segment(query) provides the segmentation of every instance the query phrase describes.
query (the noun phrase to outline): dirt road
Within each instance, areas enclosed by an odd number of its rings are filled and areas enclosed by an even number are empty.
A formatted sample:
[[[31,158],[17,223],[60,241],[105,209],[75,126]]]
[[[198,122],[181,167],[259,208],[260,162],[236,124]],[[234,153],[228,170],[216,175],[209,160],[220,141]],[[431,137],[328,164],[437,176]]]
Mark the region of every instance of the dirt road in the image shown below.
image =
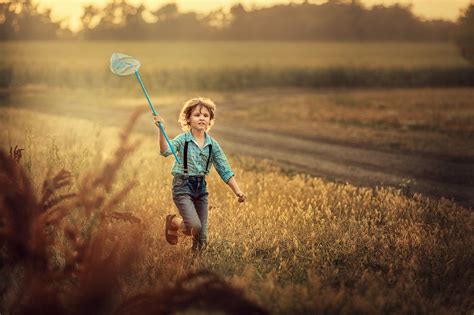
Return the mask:
[[[379,151],[373,148],[365,148],[349,143],[338,143],[334,141],[309,136],[304,138],[266,131],[217,126],[211,131],[220,141],[227,152],[246,155],[273,160],[283,167],[319,176],[332,181],[347,182],[355,185],[366,186],[388,185],[400,187],[402,185],[408,193],[419,192],[429,196],[453,198],[457,201],[469,207],[474,206],[474,161],[454,161],[444,160],[438,157],[397,152]]]

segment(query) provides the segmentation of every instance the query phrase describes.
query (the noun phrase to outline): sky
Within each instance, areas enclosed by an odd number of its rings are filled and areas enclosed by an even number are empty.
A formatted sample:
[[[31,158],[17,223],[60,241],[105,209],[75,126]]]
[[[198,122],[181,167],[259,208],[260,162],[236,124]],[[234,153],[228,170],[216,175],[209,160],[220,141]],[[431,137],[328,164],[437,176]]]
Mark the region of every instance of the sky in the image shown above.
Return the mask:
[[[390,5],[395,3],[410,4],[413,6],[413,12],[417,15],[428,19],[441,18],[455,21],[459,15],[461,9],[467,7],[469,3],[474,3],[474,0],[361,0],[368,7],[378,4]],[[290,2],[301,3],[303,0],[240,0],[158,0],[128,0],[127,2],[135,5],[142,2],[149,10],[153,10],[167,3],[174,2],[182,12],[193,11],[203,13],[222,7],[227,8],[238,2],[249,8],[254,5],[259,7],[270,6],[276,4],[285,4]],[[66,1],[62,0],[35,0],[40,6],[40,8],[52,8],[52,18],[56,20],[63,19],[69,19],[69,26],[73,31],[77,31],[80,27],[80,18],[83,6],[89,4],[93,4],[97,6],[103,6],[110,0],[70,0]],[[322,3],[327,2],[324,0],[310,0],[311,3]]]

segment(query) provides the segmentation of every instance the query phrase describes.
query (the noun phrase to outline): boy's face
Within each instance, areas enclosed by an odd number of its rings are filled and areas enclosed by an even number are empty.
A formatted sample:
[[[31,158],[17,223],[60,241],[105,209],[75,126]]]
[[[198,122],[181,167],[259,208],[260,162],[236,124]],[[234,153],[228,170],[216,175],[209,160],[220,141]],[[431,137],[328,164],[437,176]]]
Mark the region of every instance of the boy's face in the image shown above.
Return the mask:
[[[199,105],[195,107],[191,113],[190,117],[188,120],[190,127],[196,131],[205,131],[208,129],[210,121],[210,114],[209,110],[205,107],[201,105]]]

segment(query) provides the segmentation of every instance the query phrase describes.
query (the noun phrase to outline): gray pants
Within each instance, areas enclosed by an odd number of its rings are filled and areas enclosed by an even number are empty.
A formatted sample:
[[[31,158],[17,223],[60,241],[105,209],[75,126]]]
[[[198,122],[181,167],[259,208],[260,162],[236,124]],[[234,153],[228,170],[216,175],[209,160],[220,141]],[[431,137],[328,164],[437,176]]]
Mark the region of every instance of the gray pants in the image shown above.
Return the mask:
[[[193,249],[199,249],[204,248],[207,242],[208,224],[208,199],[207,184],[204,177],[198,176],[192,176],[176,175],[173,179],[172,191],[173,195],[173,199],[183,219],[186,229],[184,233],[193,237]]]

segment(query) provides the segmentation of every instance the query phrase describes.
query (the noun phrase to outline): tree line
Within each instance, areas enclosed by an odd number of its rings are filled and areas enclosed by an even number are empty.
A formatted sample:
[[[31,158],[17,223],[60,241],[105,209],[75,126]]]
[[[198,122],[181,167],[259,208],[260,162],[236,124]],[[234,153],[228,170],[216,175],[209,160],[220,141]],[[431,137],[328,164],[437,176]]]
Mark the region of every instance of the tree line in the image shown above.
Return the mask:
[[[391,40],[426,41],[435,40],[450,41],[455,39],[458,23],[445,20],[425,20],[414,15],[409,5],[394,4],[389,6],[379,5],[365,7],[360,0],[330,0],[322,4],[314,4],[307,1],[259,8],[249,8],[237,3],[228,10],[222,8],[203,14],[192,12],[181,12],[175,3],[168,3],[155,10],[149,10],[143,4],[133,5],[124,0],[111,0],[104,8],[91,4],[83,7],[81,19],[82,29],[75,34],[66,27],[62,27],[60,22],[51,20],[51,9],[40,10],[31,0],[14,0],[0,4],[0,40],[55,39],[82,39],[105,40],[121,39],[130,40],[163,40],[167,39],[186,40],[357,40],[365,41],[374,40]],[[152,18],[145,19],[145,14]]]

